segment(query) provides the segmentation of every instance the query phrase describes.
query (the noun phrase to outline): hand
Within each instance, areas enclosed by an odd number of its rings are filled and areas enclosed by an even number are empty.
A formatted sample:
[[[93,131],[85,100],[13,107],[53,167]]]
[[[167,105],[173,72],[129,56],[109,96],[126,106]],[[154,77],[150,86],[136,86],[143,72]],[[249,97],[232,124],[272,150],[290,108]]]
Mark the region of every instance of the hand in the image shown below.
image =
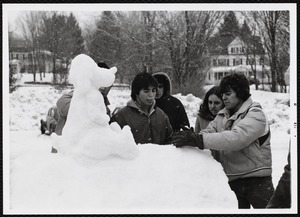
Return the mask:
[[[204,147],[203,143],[203,139],[202,135],[198,134],[192,131],[194,130],[192,129],[188,130],[176,132],[173,136],[172,139],[173,144],[177,147],[189,146],[198,147],[199,149],[203,149]]]

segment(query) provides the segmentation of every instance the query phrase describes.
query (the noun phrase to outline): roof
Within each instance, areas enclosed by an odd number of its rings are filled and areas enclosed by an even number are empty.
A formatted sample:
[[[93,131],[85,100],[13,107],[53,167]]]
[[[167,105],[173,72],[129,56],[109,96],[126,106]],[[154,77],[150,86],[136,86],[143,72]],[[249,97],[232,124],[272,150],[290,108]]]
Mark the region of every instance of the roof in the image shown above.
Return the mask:
[[[209,47],[209,52],[212,54],[223,55],[227,55],[228,53],[227,48],[230,43],[235,39],[235,36],[231,35],[232,34],[228,34],[226,35],[219,35],[214,37],[210,40],[208,45]]]

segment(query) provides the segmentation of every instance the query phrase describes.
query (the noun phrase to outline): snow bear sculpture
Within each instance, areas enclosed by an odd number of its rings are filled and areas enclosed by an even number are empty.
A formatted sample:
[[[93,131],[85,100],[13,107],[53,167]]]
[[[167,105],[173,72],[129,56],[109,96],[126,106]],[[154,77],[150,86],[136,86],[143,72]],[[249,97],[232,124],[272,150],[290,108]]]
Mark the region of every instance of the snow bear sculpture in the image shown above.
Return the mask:
[[[115,123],[108,125],[109,117],[106,113],[106,109],[103,97],[98,89],[101,87],[107,87],[112,85],[115,79],[116,67],[108,69],[98,67],[96,62],[88,56],[81,53],[72,60],[69,75],[69,82],[74,85],[74,91],[70,106],[66,123],[61,136],[53,134],[52,139],[53,147],[57,149],[59,153],[73,155],[77,157],[82,157],[92,159],[102,159],[110,155],[116,155],[123,158],[134,158],[137,154],[137,148],[133,137],[129,127],[125,127],[122,129]]]

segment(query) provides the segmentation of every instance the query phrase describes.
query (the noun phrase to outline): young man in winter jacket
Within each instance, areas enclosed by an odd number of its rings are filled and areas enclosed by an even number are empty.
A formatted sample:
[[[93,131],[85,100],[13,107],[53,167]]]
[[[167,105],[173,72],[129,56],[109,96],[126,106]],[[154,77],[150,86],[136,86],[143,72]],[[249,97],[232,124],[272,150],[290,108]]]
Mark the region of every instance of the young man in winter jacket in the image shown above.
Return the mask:
[[[272,162],[270,142],[270,133],[267,119],[260,105],[252,101],[247,78],[242,74],[233,74],[222,78],[220,85],[222,96],[225,108],[220,111],[214,120],[210,123],[206,129],[197,134],[191,131],[183,131],[174,136],[173,140],[175,147],[192,146],[202,149],[211,149],[219,151],[220,162],[228,178],[230,187],[236,195],[239,208],[265,208],[267,205],[274,191],[271,174],[272,174]]]
[[[162,72],[157,72],[159,73],[154,73],[153,76],[157,81],[158,82],[158,86],[156,96],[156,102],[157,106],[165,112],[168,116],[171,125],[174,131],[178,131],[181,129],[189,128],[190,126],[188,118],[184,107],[180,100],[176,98],[171,95],[171,81],[168,75]]]
[[[132,83],[131,88],[131,99],[126,106],[117,111],[112,117],[110,123],[117,122],[122,129],[127,124],[130,128],[136,143],[141,144],[150,143],[162,145],[166,144],[170,141],[172,133],[172,128],[170,124],[168,116],[159,108],[156,106],[155,97],[157,89],[157,82],[153,76],[148,73],[141,73],[137,74]]]

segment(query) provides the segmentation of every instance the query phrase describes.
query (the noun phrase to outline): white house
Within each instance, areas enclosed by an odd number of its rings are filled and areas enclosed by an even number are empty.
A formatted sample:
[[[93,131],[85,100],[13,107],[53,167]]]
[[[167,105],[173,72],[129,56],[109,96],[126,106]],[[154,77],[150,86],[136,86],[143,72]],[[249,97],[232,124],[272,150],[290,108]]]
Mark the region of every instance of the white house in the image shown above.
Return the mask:
[[[270,75],[270,67],[264,64],[265,57],[263,53],[251,54],[245,52],[247,48],[245,44],[239,37],[236,37],[232,40],[225,40],[221,41],[217,48],[212,52],[210,57],[209,68],[206,75],[206,83],[218,85],[221,79],[225,76],[231,73],[243,73],[250,80],[254,80],[254,72],[256,72],[256,79],[261,83],[270,83],[271,76]]]

